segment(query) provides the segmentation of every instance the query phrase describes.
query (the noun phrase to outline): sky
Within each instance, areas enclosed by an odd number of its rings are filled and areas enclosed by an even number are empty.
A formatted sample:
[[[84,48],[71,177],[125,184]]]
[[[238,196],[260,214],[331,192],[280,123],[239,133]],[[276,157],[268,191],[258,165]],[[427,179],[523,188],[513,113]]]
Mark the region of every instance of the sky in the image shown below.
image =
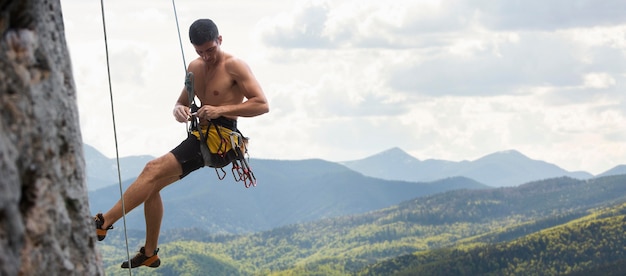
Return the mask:
[[[516,150],[531,158],[555,164],[568,171],[586,171],[596,175],[626,162],[626,1],[558,0],[493,1],[489,0],[405,0],[382,1],[356,0],[309,1],[205,0],[176,0],[177,25],[172,0],[104,0],[105,33],[100,0],[61,0],[66,40],[72,61],[83,141],[110,157],[116,157],[115,136],[120,156],[165,154],[186,137],[186,125],[175,121],[171,112],[184,84],[185,64],[197,57],[188,39],[188,26],[197,18],[211,18],[216,22],[223,38],[222,49],[246,61],[261,84],[270,104],[270,112],[261,116],[239,119],[239,127],[250,140],[249,154],[253,158],[295,160],[318,158],[335,162],[361,159],[397,146],[419,160],[434,159],[455,161],[474,160],[494,152]],[[107,69],[112,77],[109,87]]]

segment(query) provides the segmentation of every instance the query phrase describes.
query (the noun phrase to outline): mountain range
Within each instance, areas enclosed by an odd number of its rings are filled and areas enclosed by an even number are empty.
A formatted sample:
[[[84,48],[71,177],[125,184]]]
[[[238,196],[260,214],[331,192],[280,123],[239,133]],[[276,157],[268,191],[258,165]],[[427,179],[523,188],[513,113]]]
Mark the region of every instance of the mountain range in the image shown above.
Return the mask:
[[[319,159],[297,160],[277,160],[251,159],[250,163],[259,181],[257,186],[246,189],[242,183],[234,181],[227,167],[227,178],[219,181],[213,169],[201,169],[161,191],[165,209],[160,242],[162,265],[157,270],[139,269],[132,272],[138,275],[329,275],[459,275],[459,270],[474,275],[561,275],[575,272],[581,275],[609,275],[605,271],[623,271],[626,255],[622,250],[626,242],[622,235],[626,225],[626,167],[621,165],[596,176],[583,172],[569,172],[546,162],[531,159],[514,150],[493,153],[473,161],[417,160],[397,147],[360,160],[333,163]],[[116,160],[107,158],[92,148],[86,151],[90,205],[92,212],[105,211],[119,199],[119,191]],[[108,275],[122,275],[127,272],[119,269],[119,262],[126,257],[124,242],[135,248],[141,245],[145,236],[143,213],[141,207],[127,214],[125,222],[118,221],[106,240],[98,243]],[[150,156],[120,158],[122,185],[124,189],[132,182]]]
[[[361,160],[338,163],[318,159],[302,160],[277,160],[251,159],[250,163],[259,181],[258,186],[247,189],[230,175],[230,168],[226,168],[228,175],[225,180],[219,181],[213,169],[203,168],[162,191],[165,212],[162,229],[195,228],[208,230],[214,233],[247,233],[267,230],[286,225],[339,216],[364,213],[388,207],[407,200],[452,190],[467,189],[488,189],[499,186],[511,186],[541,179],[564,176],[586,179],[594,176],[583,172],[568,172],[552,164],[528,158],[516,151],[494,153],[474,161],[455,162],[439,160],[419,161],[398,148],[394,148]],[[106,157],[90,146],[85,146],[90,205],[93,214],[106,211],[120,198],[116,160]],[[124,190],[137,176],[151,156],[132,156],[119,159]],[[127,215],[129,229],[144,229],[142,206]],[[605,174],[618,173],[624,169],[619,166]]]
[[[431,181],[448,177],[461,176],[473,179],[481,183],[494,187],[515,186],[532,181],[564,176],[580,179],[588,179],[594,176],[590,173],[581,171],[570,172],[555,165],[543,161],[531,159],[516,150],[510,150],[493,153],[472,161],[462,161],[458,162],[434,159],[420,160],[410,155],[398,148],[393,148],[360,160],[340,162],[346,166],[365,175],[383,179],[410,181]],[[607,172],[602,175],[618,174],[626,168],[617,167],[612,171]]]
[[[220,182],[213,169],[201,169],[161,191],[165,209],[162,229],[189,228],[199,228],[209,230],[215,233],[241,233],[262,231],[285,225],[344,215],[362,213],[387,207],[409,199],[457,189],[483,189],[488,187],[473,180],[461,177],[452,178],[426,183],[385,180],[368,177],[353,171],[339,164],[320,160],[283,161],[255,159],[251,161],[256,176],[259,180],[257,186],[246,189],[242,183],[234,181],[230,174]],[[89,192],[90,207],[93,213],[107,211],[120,197],[118,184]],[[127,215],[127,227],[135,229],[144,229],[142,206]],[[131,178],[123,183],[124,189],[132,182]]]
[[[544,161],[532,159],[515,150],[509,150],[492,153],[472,161],[451,161],[435,159],[420,160],[410,155],[401,149],[395,147],[362,159],[339,162],[338,163],[364,175],[387,180],[397,180],[413,182],[429,182],[452,177],[462,176],[493,187],[514,186],[532,181],[564,176],[580,179],[588,179],[594,177],[593,174],[583,171],[568,171],[550,163]],[[84,143],[84,149],[87,168],[87,184],[90,191],[118,183],[116,159],[107,157],[91,146]],[[147,155],[122,157],[119,161],[122,181],[133,179],[142,171],[144,164],[155,157]],[[595,176],[597,177],[622,174],[626,174],[626,165],[619,165],[611,169]]]

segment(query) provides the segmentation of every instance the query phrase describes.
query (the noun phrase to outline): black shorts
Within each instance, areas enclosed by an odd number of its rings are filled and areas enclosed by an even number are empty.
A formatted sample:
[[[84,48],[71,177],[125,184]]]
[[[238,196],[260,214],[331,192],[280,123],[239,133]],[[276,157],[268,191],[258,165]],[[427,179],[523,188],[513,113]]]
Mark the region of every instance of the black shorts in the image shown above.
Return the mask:
[[[180,180],[190,173],[205,166],[204,160],[202,154],[200,147],[200,142],[193,134],[188,134],[187,139],[182,142],[175,148],[170,151],[175,157],[181,166],[182,170],[182,174],[180,176]],[[215,124],[237,131],[237,121],[223,117],[218,117],[220,118],[210,120]]]
[[[170,151],[175,157],[181,166],[182,170],[182,174],[180,176],[180,180],[186,176],[190,173],[204,166],[204,160],[200,148],[200,142],[193,134],[189,134],[186,140],[182,142],[175,148]]]

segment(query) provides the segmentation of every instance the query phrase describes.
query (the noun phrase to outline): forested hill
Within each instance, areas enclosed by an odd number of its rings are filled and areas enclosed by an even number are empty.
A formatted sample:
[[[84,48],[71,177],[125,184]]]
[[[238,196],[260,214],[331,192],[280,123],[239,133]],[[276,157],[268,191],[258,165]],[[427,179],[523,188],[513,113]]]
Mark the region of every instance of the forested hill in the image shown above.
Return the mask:
[[[626,174],[583,181],[564,177],[529,183],[518,187],[483,190],[459,190],[411,200],[396,206],[360,215],[354,215],[280,227],[273,230],[242,236],[210,236],[200,230],[172,230],[162,234],[161,256],[164,264],[156,272],[163,271],[165,276],[192,270],[207,271],[212,275],[350,275],[361,271],[378,275],[375,271],[388,271],[402,272],[413,267],[413,253],[432,254],[418,260],[420,264],[432,259],[432,265],[437,267],[438,256],[450,257],[449,252],[464,252],[482,246],[488,250],[503,250],[509,247],[503,242],[529,240],[539,237],[553,248],[563,248],[576,241],[577,235],[552,235],[548,230],[575,225],[589,225],[616,214],[615,225],[606,227],[624,227],[624,220],[619,221],[620,208],[626,200]],[[576,258],[568,266],[587,264],[587,268],[600,270],[615,264],[609,263],[594,268],[588,267],[598,247],[585,247],[591,244],[581,244],[574,254]],[[122,240],[113,238],[104,245],[107,263],[114,265],[124,256]],[[491,267],[491,262],[507,262],[495,259],[498,254],[493,255],[476,253],[473,258],[482,258],[486,266]],[[539,247],[518,242],[517,252],[546,251]],[[600,214],[596,213],[598,207],[617,206],[615,211]],[[615,243],[621,242],[610,230],[603,238]],[[372,264],[399,257],[396,261],[367,267]],[[611,255],[612,262],[624,261],[621,256]],[[120,269],[112,268],[106,272],[111,275]],[[589,224],[570,224],[578,220]],[[540,261],[530,258],[529,263]],[[134,240],[131,244],[137,244],[140,240]],[[194,259],[186,257],[192,255]]]
[[[362,270],[358,275],[515,275],[626,275],[626,204],[621,204],[613,207],[601,209],[581,218],[559,226],[534,233],[512,241],[494,244],[476,244],[431,250],[403,256],[379,263]]]

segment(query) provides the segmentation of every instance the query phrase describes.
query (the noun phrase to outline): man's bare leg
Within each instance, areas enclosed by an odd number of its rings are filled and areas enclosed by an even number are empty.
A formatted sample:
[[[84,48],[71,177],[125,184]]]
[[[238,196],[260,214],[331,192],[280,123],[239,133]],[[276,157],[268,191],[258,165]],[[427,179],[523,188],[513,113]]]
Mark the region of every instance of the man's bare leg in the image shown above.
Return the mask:
[[[157,247],[160,230],[161,223],[163,215],[163,206],[161,198],[159,192],[156,192],[145,201],[144,205],[144,209],[146,228],[145,253],[146,256],[152,256]]]
[[[160,200],[159,191],[168,185],[178,180],[180,175],[183,173],[180,165],[172,153],[168,153],[147,163],[143,170],[136,180],[130,185],[123,195],[124,201],[125,212],[128,213],[142,203],[146,202],[150,197],[156,194]],[[123,216],[121,200],[120,200],[107,212],[103,214],[104,222],[102,229],[105,229]],[[146,223],[154,220],[146,215]],[[157,212],[158,217],[162,216],[162,204],[160,204],[160,216]],[[160,217],[158,221],[160,229]]]

